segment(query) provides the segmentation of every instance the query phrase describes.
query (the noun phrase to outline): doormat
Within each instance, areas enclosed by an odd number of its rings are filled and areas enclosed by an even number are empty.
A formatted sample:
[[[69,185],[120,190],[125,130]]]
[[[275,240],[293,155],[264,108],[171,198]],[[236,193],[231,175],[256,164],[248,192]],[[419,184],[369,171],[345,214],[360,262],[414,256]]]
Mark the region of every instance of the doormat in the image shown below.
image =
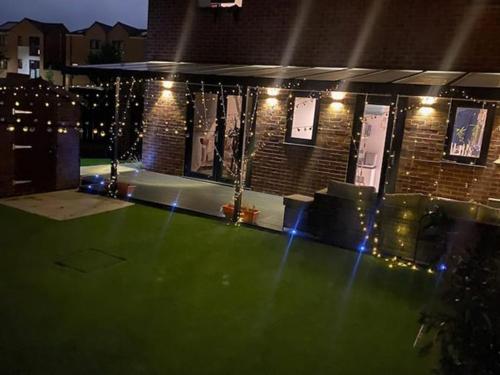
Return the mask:
[[[107,212],[131,206],[134,203],[131,203],[102,196],[80,193],[74,190],[67,190],[53,192],[0,199],[0,204],[18,209],[34,214],[61,221],[79,218]]]
[[[80,250],[72,253],[54,262],[58,266],[74,270],[83,273],[89,273],[111,267],[127,260],[125,258],[112,254],[103,250],[92,248],[88,249]]]

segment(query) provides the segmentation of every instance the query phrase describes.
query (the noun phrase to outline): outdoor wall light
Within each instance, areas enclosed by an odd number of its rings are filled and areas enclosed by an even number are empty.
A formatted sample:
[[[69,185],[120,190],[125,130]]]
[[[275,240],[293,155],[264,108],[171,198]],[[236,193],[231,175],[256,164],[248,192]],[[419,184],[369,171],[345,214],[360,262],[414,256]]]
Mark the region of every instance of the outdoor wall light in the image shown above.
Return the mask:
[[[280,91],[280,89],[278,88],[268,88],[267,91],[267,95],[274,97],[279,95]]]
[[[172,81],[163,81],[162,85],[164,89],[167,89],[168,90],[173,88],[174,82]]]
[[[330,106],[333,111],[340,111],[344,108],[344,104],[341,102],[332,102]]]
[[[332,91],[331,94],[331,98],[336,101],[342,101],[346,96],[346,92],[334,91]]]
[[[278,102],[278,99],[274,97],[271,97],[266,99],[266,103],[269,107],[273,107],[277,106]]]
[[[435,110],[431,107],[427,106],[424,106],[420,108],[419,107],[418,112],[419,114],[424,116],[428,116],[432,114],[434,111]]]
[[[166,90],[163,90],[162,94],[162,98],[166,99],[172,97],[172,91],[168,89],[164,89]]]
[[[437,98],[435,97],[426,96],[421,98],[421,104],[423,105],[427,105],[427,106],[435,104],[437,100]]]

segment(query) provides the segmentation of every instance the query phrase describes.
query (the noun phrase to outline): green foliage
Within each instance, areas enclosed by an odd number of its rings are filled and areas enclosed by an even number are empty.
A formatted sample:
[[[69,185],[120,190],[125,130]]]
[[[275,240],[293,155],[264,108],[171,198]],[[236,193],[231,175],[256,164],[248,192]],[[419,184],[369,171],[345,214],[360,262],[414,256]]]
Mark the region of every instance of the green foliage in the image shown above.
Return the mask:
[[[88,64],[101,64],[120,63],[122,59],[122,51],[117,47],[111,44],[103,44],[101,48],[96,52],[91,52],[88,57]]]
[[[500,374],[500,293],[498,273],[498,232],[490,228],[493,233],[481,236],[481,240],[474,246],[469,247],[464,253],[454,258],[455,265],[445,278],[440,308],[422,316],[421,323],[425,325],[427,332],[435,333],[435,340],[423,347],[424,352],[437,344],[440,354],[440,366],[435,373],[443,375],[487,375]]]

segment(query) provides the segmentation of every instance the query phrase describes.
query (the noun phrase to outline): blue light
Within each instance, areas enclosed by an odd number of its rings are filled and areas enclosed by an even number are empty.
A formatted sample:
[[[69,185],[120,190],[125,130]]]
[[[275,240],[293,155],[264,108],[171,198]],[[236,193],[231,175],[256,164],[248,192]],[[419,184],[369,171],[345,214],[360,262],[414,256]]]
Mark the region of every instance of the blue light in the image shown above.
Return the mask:
[[[293,229],[291,232],[292,235],[296,235],[297,234],[297,230]]]
[[[127,197],[131,198],[129,197],[132,197],[132,193],[129,193],[128,192]]]
[[[359,248],[360,253],[361,252],[365,252],[366,251],[366,247],[363,245],[362,244]]]
[[[89,190],[92,189],[92,185],[88,185],[88,188]]]
[[[173,202],[172,206],[175,207],[177,207],[177,202]]]
[[[441,263],[440,265],[439,263],[438,270],[442,272],[443,272],[447,270],[447,265],[443,263]]]
[[[105,183],[105,181],[101,181],[100,184],[100,185],[104,185]]]

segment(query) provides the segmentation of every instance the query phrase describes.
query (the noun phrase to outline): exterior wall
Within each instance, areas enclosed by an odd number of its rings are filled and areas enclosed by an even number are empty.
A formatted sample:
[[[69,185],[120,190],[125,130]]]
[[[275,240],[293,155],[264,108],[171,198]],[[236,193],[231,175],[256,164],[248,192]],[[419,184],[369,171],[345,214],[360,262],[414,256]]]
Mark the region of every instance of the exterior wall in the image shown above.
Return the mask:
[[[256,119],[256,143],[255,156],[252,163],[252,170],[251,185],[253,190],[281,195],[286,195],[298,193],[312,196],[315,191],[325,188],[331,180],[344,182],[346,177],[351,139],[354,105],[354,97],[346,99],[343,109],[332,108],[330,99],[322,99],[320,103],[320,112],[318,129],[315,146],[307,146],[284,143],[286,130],[287,114],[287,96],[280,98],[277,106],[271,106],[265,98],[259,101]]]
[[[67,44],[66,53],[66,65],[83,64],[87,63],[89,52],[89,45],[90,41],[83,35],[72,34],[68,34],[66,37]]]
[[[149,83],[146,90],[144,115],[145,127],[143,142],[143,154],[142,159],[144,167],[149,170],[157,172],[175,175],[184,175],[186,119],[186,112],[187,110],[185,92],[184,88],[175,88],[171,90],[171,95],[167,96],[162,95],[163,90],[161,82]]]
[[[448,100],[441,99],[434,107],[434,113],[424,116],[417,110],[410,111],[407,115],[396,188],[398,192],[409,192],[420,193],[461,200],[473,200],[484,203],[488,203],[488,198],[500,198],[500,165],[493,164],[500,156],[500,114],[497,109],[488,155],[486,166],[474,166],[451,163],[443,158],[443,154],[448,124]]]
[[[431,69],[477,71],[497,71],[500,64],[500,49],[490,47],[497,45],[496,36],[500,34],[500,3],[496,0],[475,1],[465,0],[445,1],[423,0],[353,0],[349,1],[331,0],[245,0],[242,7],[237,13],[232,10],[215,11],[196,7],[197,0],[149,0],[147,60],[171,60],[197,62],[300,65],[307,66],[349,66],[381,68]],[[365,27],[372,22],[373,28]],[[375,15],[371,20],[368,14]]]
[[[125,40],[124,45],[123,62],[137,62],[144,61],[145,57],[145,52],[146,38],[142,37],[130,37]]]
[[[29,60],[36,60],[40,61],[40,75],[43,75],[44,53],[44,36],[42,32],[37,29],[34,25],[27,21],[22,21],[11,29],[9,33],[7,55],[9,57],[8,68],[9,73],[29,74]],[[29,37],[40,37],[40,56],[29,56]],[[18,59],[23,59],[23,70],[18,69]],[[22,43],[18,46],[18,37],[22,37]]]
[[[114,41],[123,41],[123,47],[122,62],[132,62],[143,61],[145,56],[145,47],[146,39],[143,37],[130,37],[125,29],[118,24],[107,33],[98,25],[91,26],[85,34],[68,34],[66,37],[67,48],[66,49],[66,61],[67,65],[78,64],[87,64],[90,51],[90,41],[93,39],[100,40],[102,44]]]

